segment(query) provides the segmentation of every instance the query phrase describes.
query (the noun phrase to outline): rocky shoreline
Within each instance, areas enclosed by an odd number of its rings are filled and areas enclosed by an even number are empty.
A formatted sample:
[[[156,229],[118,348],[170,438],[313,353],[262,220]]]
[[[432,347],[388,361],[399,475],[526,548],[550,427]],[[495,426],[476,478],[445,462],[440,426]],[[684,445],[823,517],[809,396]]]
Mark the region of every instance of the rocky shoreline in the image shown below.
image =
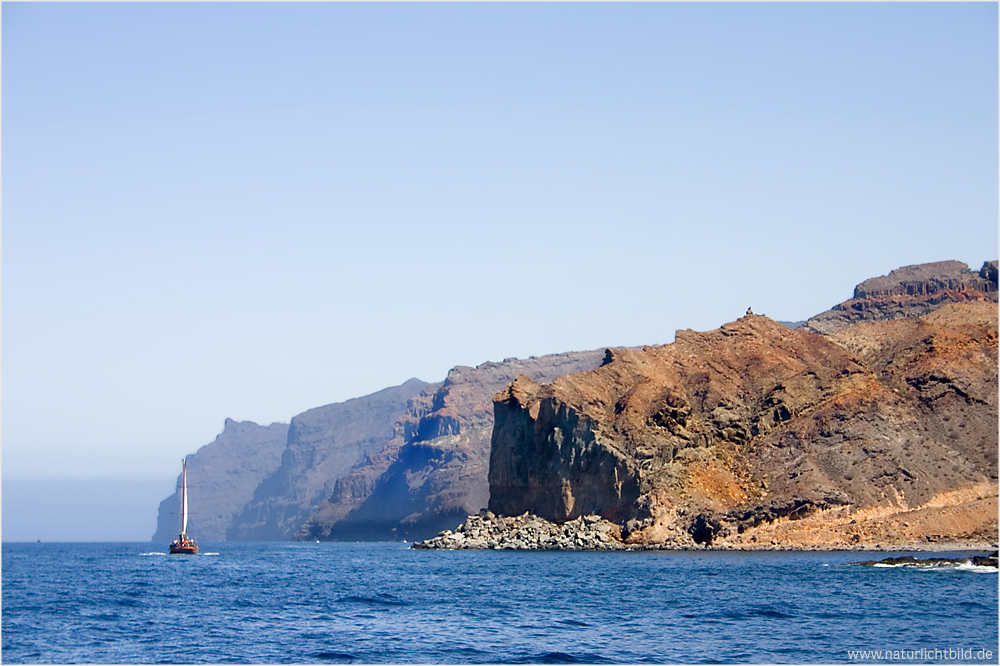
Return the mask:
[[[514,516],[499,516],[485,510],[476,515],[469,516],[465,522],[454,529],[440,532],[436,537],[413,543],[412,548],[432,550],[561,550],[586,551],[685,550],[756,551],[843,551],[847,552],[938,551],[969,551],[995,549],[997,544],[968,540],[950,540],[943,542],[903,544],[860,544],[848,547],[791,545],[727,546],[680,542],[660,543],[630,542],[623,537],[622,527],[597,515],[584,516],[560,524],[551,522],[530,513]],[[996,561],[995,554],[990,556]]]

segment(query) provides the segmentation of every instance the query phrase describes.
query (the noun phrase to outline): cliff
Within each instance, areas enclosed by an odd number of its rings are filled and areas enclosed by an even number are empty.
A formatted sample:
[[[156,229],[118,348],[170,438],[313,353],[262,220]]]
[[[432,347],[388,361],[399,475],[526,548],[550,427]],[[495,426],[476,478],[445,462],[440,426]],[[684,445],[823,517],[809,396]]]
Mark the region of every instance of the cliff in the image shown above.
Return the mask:
[[[860,545],[919,544],[942,539],[995,540],[997,525],[997,306],[985,298],[941,306],[925,316],[860,324],[832,336],[786,327],[763,316],[750,315],[706,333],[679,331],[673,344],[639,350],[610,349],[602,367],[541,384],[523,375],[494,397],[495,421],[490,454],[490,511],[502,515],[534,514],[557,523],[596,513],[624,527],[623,536],[630,543],[688,547],[700,544],[736,548],[777,547],[856,547]],[[883,284],[878,283],[862,294],[883,294]]]
[[[381,453],[369,455],[363,463],[339,480],[327,500],[298,531],[294,538],[309,540],[409,540],[427,537],[486,506],[489,496],[488,469],[491,432],[493,428],[493,395],[519,374],[528,374],[546,382],[564,374],[597,368],[605,352],[599,350],[483,363],[475,368],[460,366],[452,369],[443,383],[433,385],[413,398],[395,426],[395,435]]]
[[[264,427],[250,421],[240,422],[226,419],[223,432],[212,442],[187,457],[189,477],[189,498],[194,510],[189,517],[189,533],[204,541],[224,541],[235,516],[253,496],[255,490],[264,479],[278,469],[287,438],[289,424],[277,423]],[[152,537],[153,542],[168,542],[177,537],[180,527],[180,500],[177,492],[160,503],[156,533]],[[178,474],[177,487],[181,483]]]
[[[225,535],[228,540],[264,541],[289,539],[296,529],[312,515],[331,492],[337,479],[345,475],[367,456],[376,455],[384,449],[394,435],[394,424],[407,407],[408,400],[426,387],[428,383],[412,379],[403,384],[362,397],[309,410],[292,418],[278,467],[259,483],[250,499],[232,522]]]
[[[831,334],[863,321],[884,321],[924,315],[950,303],[985,301],[996,303],[998,299],[997,261],[986,262],[978,273],[972,271],[963,263],[956,261],[946,261],[904,267],[891,271],[889,275],[868,279],[855,287],[853,298],[809,319],[804,328],[813,332]]]

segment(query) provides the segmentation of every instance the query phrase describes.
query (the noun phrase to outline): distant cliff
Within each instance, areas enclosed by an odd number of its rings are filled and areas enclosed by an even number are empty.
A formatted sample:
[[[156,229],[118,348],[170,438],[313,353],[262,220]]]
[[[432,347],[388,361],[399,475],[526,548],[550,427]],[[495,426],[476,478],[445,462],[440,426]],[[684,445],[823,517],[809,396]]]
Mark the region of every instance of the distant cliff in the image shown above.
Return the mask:
[[[685,547],[706,544],[728,547],[843,547],[897,543],[915,544],[967,537],[995,540],[997,525],[997,305],[984,301],[947,305],[925,316],[857,325],[831,337],[785,327],[763,316],[750,315],[710,332],[678,331],[674,344],[637,350],[610,349],[603,367],[540,384],[522,375],[496,396],[489,479],[491,511],[505,516],[531,512],[556,523],[596,513],[624,526],[623,535],[631,541]]]
[[[404,413],[409,399],[424,389],[428,383],[412,378],[400,386],[384,389],[370,395],[309,410],[292,418],[279,467],[260,482],[251,499],[233,521],[226,533],[227,540],[261,541],[286,540],[318,509],[322,501],[330,495],[337,480],[369,456],[379,454],[394,436],[394,423]]]
[[[212,442],[188,457],[190,513],[189,534],[203,541],[241,540],[285,540],[315,511],[321,501],[329,495],[337,478],[345,474],[366,456],[378,454],[393,436],[393,425],[406,407],[408,398],[420,392],[427,384],[415,378],[400,386],[386,389],[371,395],[313,409],[292,418],[290,424],[274,424],[264,427],[251,422],[236,422],[227,418],[224,431]],[[170,541],[179,529],[179,499],[176,492],[161,503],[154,541]]]
[[[288,424],[277,423],[264,427],[250,421],[240,422],[226,419],[223,432],[212,442],[187,457],[189,477],[189,499],[193,508],[189,520],[189,533],[204,541],[224,541],[234,518],[252,498],[256,489],[263,480],[278,469],[287,440]],[[180,504],[179,495],[175,493],[160,503],[157,529],[151,540],[155,542],[167,542],[177,537],[180,527]]]
[[[329,498],[295,535],[297,539],[348,540],[409,540],[429,537],[445,527],[450,527],[487,505],[489,489],[487,477],[493,417],[492,396],[519,374],[528,374],[542,381],[550,381],[561,375],[592,369],[599,365],[605,351],[599,350],[483,363],[475,368],[460,366],[452,369],[444,383],[433,385],[414,398],[395,426],[395,436],[382,453],[368,456],[365,462],[338,481]]]
[[[888,275],[869,279],[856,286],[853,298],[809,319],[804,329],[819,333],[830,334],[864,321],[884,321],[924,315],[950,303],[977,301],[998,302],[998,261],[985,262],[980,272],[973,272],[963,263],[955,260],[902,267],[892,271]]]

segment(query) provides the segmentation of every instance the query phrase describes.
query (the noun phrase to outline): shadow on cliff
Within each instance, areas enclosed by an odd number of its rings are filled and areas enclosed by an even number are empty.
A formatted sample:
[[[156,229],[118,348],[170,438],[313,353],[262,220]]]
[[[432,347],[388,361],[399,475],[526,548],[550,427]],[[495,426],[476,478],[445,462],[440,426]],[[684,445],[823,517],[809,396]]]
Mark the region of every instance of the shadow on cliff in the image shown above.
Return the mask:
[[[449,474],[438,474],[441,470],[453,466],[464,466],[469,456],[460,450],[448,450],[418,442],[401,446],[397,459],[377,481],[371,495],[357,508],[351,511],[333,526],[328,534],[319,535],[317,527],[307,537],[334,541],[415,540],[428,538],[445,529],[453,528],[464,520],[470,511],[465,508],[444,509],[440,506],[449,495],[455,493],[454,480]]]

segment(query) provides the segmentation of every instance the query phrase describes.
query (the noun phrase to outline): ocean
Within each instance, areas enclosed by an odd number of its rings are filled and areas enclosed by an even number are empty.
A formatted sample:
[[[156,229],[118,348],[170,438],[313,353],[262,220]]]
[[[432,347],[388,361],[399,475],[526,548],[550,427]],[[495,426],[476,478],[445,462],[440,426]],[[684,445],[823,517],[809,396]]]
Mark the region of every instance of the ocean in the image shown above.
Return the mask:
[[[422,551],[397,543],[205,543],[199,556],[167,556],[165,544],[4,544],[2,550],[2,661],[6,663],[424,663],[998,663],[998,577],[995,569],[966,566],[938,570],[849,566],[850,562],[889,556],[869,553],[602,552]]]

